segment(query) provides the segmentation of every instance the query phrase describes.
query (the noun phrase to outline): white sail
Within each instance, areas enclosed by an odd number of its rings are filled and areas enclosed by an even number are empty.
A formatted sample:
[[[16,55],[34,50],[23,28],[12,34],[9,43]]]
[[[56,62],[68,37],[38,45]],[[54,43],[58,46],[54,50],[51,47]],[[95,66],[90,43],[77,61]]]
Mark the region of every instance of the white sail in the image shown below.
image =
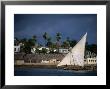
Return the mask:
[[[84,57],[85,47],[87,32],[78,43],[72,48],[71,52],[69,52],[57,66],[68,65],[73,65],[84,66]]]

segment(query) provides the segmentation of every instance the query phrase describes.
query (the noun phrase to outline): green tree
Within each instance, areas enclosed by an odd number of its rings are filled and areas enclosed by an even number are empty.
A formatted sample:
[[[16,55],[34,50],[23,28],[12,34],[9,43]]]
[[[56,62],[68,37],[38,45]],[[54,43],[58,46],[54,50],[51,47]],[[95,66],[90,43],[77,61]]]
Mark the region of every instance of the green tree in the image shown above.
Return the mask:
[[[93,53],[97,54],[97,45],[95,44],[86,44],[86,50],[87,50]]]
[[[77,43],[77,41],[75,40],[70,40],[70,47],[74,47]]]
[[[48,50],[46,48],[42,48],[42,53],[46,54]]]
[[[20,48],[20,52],[25,52],[25,54],[28,49],[26,48],[27,46],[27,40],[28,39],[24,38],[19,41],[23,44]]]
[[[61,33],[57,32],[59,33],[56,33],[56,40],[59,42],[61,38]]]
[[[14,40],[14,45],[18,45],[20,41],[16,36]]]
[[[27,40],[24,44],[23,48],[23,52],[27,53],[31,53],[31,47],[29,42]]]
[[[37,39],[37,38],[34,34],[31,39],[28,40],[29,43],[31,47],[34,46],[35,46]]]
[[[21,52],[30,53],[31,53],[31,49],[34,45],[35,47],[36,41],[36,37],[34,35],[32,38],[27,40],[26,38],[22,39],[21,40],[22,44],[23,42],[23,46],[21,48]]]
[[[59,48],[61,44],[60,43],[61,37],[61,33],[57,32],[59,33],[56,33],[56,40],[57,40],[56,44],[58,52],[59,52]]]
[[[35,35],[33,35],[32,38],[35,43],[37,42],[37,36]]]
[[[69,48],[69,46],[70,46],[68,41],[64,41],[62,45],[63,48]]]
[[[70,38],[68,36],[66,39],[67,42],[70,42]]]
[[[66,39],[67,46],[69,49],[70,45],[70,38],[68,36]]]
[[[35,51],[35,52],[40,54],[41,53],[41,49],[40,51],[37,47]]]
[[[46,46],[51,47],[52,43],[51,38],[50,36],[47,40],[47,42]]]
[[[43,35],[43,37],[45,41],[45,45],[46,47],[46,42],[48,38],[48,34],[45,32]]]

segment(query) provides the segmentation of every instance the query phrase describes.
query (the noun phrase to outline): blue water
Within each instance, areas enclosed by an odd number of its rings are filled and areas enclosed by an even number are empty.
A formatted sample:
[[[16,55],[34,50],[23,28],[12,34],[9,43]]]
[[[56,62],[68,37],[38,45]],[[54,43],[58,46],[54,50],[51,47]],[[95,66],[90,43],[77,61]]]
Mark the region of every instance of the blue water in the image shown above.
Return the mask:
[[[70,70],[56,69],[47,69],[33,68],[15,68],[14,73],[15,76],[97,76],[97,72],[95,71],[83,71],[85,70],[79,71]]]

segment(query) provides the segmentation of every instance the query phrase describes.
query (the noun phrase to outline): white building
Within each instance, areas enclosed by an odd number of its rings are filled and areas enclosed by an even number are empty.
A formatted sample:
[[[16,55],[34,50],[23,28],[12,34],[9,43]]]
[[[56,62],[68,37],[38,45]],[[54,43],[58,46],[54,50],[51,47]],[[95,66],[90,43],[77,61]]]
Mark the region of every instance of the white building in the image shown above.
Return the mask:
[[[49,59],[49,63],[51,63],[55,64],[56,63],[56,59],[51,59],[50,61]]]
[[[59,51],[59,53],[68,53],[70,51],[68,49],[60,48]]]
[[[37,48],[32,48],[31,51],[31,53],[35,53],[36,49]]]
[[[48,54],[50,51],[50,49],[46,47],[39,47],[38,50],[42,51],[42,49],[46,49]],[[34,47],[31,49],[31,53],[36,53],[35,50],[36,52],[36,47]]]
[[[46,49],[48,54],[50,51],[49,52],[49,48],[45,47],[41,47],[37,49],[40,49],[38,50]]]
[[[97,64],[97,60],[96,59],[98,58],[95,57],[93,58],[88,58],[84,60],[84,64],[87,65],[93,65]]]
[[[42,60],[41,63],[49,63],[49,61],[47,60]]]
[[[61,62],[55,59],[51,59],[49,60],[42,60],[41,63],[48,64],[55,64]]]
[[[20,52],[20,45],[16,46],[14,46],[14,52]]]
[[[14,61],[15,65],[23,65],[24,64],[24,60],[16,60]]]

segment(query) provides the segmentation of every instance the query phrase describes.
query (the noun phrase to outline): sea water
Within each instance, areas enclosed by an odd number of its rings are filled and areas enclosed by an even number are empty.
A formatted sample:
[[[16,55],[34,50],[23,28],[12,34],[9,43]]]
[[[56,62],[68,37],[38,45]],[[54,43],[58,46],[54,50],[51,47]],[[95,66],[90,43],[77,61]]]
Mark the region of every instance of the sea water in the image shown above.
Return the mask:
[[[15,68],[14,71],[14,75],[17,76],[97,76],[97,71],[92,71],[82,70],[74,71],[76,70],[71,70],[57,69],[50,69],[44,68],[46,69],[42,68],[44,69],[38,68]]]

